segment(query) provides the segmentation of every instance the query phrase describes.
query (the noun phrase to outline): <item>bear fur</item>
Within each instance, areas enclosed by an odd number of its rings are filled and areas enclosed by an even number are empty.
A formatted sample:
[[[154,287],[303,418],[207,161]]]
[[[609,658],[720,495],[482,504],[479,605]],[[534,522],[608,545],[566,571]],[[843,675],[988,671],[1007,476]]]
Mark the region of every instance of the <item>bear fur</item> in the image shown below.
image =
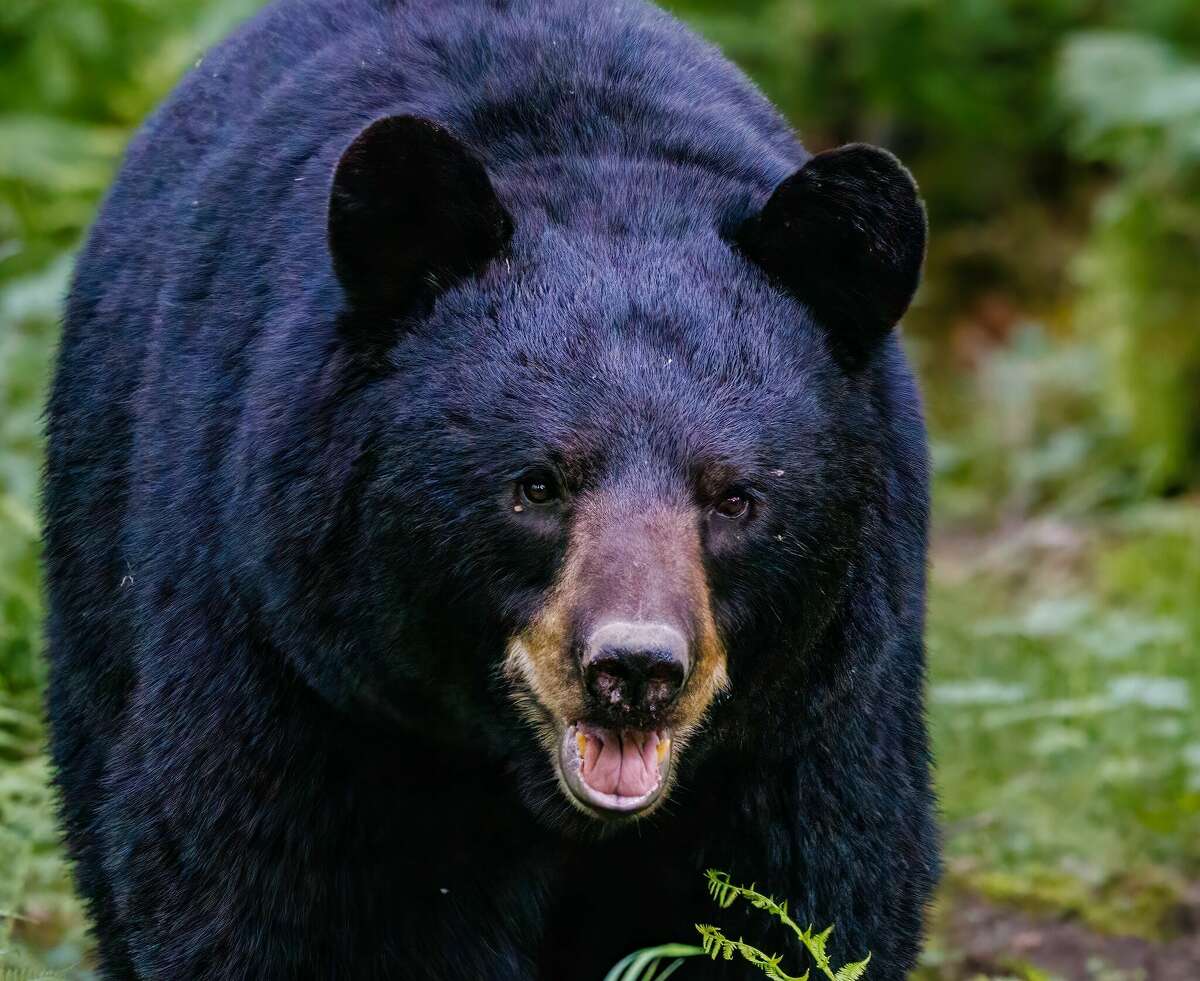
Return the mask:
[[[938,863],[922,691],[928,464],[918,395],[893,327],[911,298],[924,249],[924,217],[909,175],[882,151],[856,146],[813,156],[741,73],[672,18],[638,0],[277,0],[201,61],[137,136],[77,264],[50,404],[46,507],[51,742],[67,842],[92,916],[105,978],[596,979],[636,947],[695,939],[694,922],[716,922],[804,970],[807,956],[761,913],[713,908],[701,873],[714,866],[787,900],[798,923],[836,926],[829,945],[835,965],[871,953],[871,981],[901,979],[915,962]],[[582,688],[577,625],[646,597],[677,615],[689,674],[676,703],[644,710],[676,738],[661,802],[633,818],[588,811],[555,773],[560,727],[613,711]],[[696,960],[680,978],[757,976],[748,966]]]

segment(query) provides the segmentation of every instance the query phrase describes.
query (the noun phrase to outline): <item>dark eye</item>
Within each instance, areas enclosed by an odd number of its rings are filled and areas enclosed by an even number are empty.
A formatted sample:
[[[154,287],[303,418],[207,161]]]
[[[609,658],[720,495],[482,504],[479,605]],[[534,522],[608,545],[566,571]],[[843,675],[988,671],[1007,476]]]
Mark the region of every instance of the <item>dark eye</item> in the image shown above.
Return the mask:
[[[726,494],[715,506],[716,512],[723,517],[730,519],[739,519],[746,516],[750,508],[750,500],[744,493],[734,491]]]
[[[545,506],[558,500],[562,495],[557,481],[553,475],[545,471],[537,471],[526,475],[519,482],[518,489],[521,503],[533,506]]]

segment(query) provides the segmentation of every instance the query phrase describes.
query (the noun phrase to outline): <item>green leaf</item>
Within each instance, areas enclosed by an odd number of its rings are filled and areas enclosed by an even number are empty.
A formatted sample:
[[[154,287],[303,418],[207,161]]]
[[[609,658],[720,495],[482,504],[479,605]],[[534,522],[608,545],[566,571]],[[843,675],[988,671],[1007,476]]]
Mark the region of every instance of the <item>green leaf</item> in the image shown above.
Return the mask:
[[[864,975],[871,958],[869,953],[866,958],[861,961],[845,965],[836,972],[835,977],[835,981],[856,981]]]
[[[655,981],[664,981],[677,970],[685,958],[703,955],[705,951],[697,946],[675,943],[636,951],[623,959],[606,974],[604,981]],[[663,961],[669,959],[674,960],[661,974],[657,973]]]

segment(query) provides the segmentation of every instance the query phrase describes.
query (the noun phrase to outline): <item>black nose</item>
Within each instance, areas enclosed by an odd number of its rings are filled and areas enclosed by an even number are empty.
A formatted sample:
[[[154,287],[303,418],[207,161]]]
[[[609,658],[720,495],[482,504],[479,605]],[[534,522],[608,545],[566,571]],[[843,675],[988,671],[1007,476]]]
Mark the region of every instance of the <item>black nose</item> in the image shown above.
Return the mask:
[[[582,661],[586,686],[595,702],[595,708],[615,722],[636,725],[653,723],[673,702],[685,682],[689,668],[687,641],[674,627],[656,623],[613,622],[597,627],[587,642]]]

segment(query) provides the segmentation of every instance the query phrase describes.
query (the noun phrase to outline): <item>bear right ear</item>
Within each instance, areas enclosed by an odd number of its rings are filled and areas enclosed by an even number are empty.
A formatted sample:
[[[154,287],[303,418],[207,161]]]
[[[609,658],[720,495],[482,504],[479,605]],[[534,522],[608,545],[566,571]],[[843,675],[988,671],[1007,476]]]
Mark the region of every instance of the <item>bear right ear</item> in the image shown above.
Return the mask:
[[[375,121],[358,136],[341,157],[334,178],[328,213],[328,242],[335,272],[354,311],[392,318],[407,314],[455,281],[478,272],[504,249],[513,231],[513,223],[499,201],[483,165],[464,144],[439,125],[417,116],[394,116]]]
[[[926,241],[926,215],[913,178],[892,154],[871,145],[852,144],[814,155],[798,171],[778,186],[760,213],[745,221],[733,235],[736,246],[783,288],[807,305],[828,331],[834,348],[852,362],[860,360],[895,326],[909,305],[919,282]]]

